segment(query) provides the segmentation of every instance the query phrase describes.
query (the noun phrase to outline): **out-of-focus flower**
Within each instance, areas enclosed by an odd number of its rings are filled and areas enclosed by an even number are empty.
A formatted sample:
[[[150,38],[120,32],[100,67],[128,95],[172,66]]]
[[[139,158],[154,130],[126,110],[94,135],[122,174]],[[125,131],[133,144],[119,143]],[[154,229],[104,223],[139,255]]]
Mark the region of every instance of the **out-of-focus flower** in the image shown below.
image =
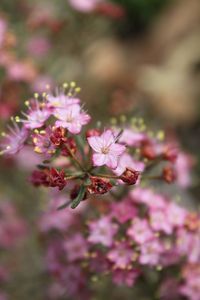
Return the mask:
[[[63,127],[68,129],[69,131],[70,132],[74,134],[79,134],[83,125],[87,125],[90,120],[91,119],[89,115],[84,112],[81,111],[81,107],[79,105],[73,104],[75,105],[71,105],[65,110],[60,109],[56,111],[56,118],[60,120],[56,121],[55,126],[59,127]]]
[[[97,4],[101,2],[103,0],[69,0],[70,5],[75,9],[81,12],[90,12],[94,10],[96,8]]]
[[[28,41],[27,48],[30,54],[35,56],[38,57],[43,57],[48,54],[48,52],[51,47],[50,41],[46,38],[41,36],[35,36],[37,37],[33,37]]]
[[[0,154],[4,154],[13,155],[17,153],[23,148],[26,141],[28,137],[28,131],[25,127],[19,128],[17,124],[13,121],[14,128],[10,127],[9,128],[10,133],[3,133],[3,140],[1,144],[1,150]]]
[[[142,245],[143,244],[146,242],[147,242],[152,239],[153,239],[154,235],[151,229],[146,220],[143,220],[138,218],[134,218],[134,219],[131,226],[129,227],[127,232],[128,236],[130,236],[133,240]]]
[[[133,255],[133,251],[129,245],[125,242],[116,242],[116,243],[108,253],[107,256],[109,260],[113,263],[115,269],[124,269],[128,268],[128,267],[132,261]]]
[[[106,130],[101,136],[97,136],[91,137],[88,138],[88,142],[89,144],[95,152],[93,155],[93,163],[95,166],[99,166],[106,165],[111,169],[115,169],[118,165],[119,158],[125,150],[125,146],[121,145],[117,143],[113,133],[111,130]]]
[[[88,250],[86,239],[79,233],[77,233],[67,240],[64,244],[64,248],[66,251],[68,261],[72,262],[78,260],[83,259],[85,256]]]
[[[111,246],[113,242],[113,238],[117,231],[118,226],[110,220],[111,219],[107,217],[103,217],[98,220],[99,221],[94,221],[89,223],[89,227],[90,233],[88,239],[89,242],[94,244],[99,243],[105,246]]]
[[[22,114],[26,117],[26,119],[22,119],[18,117],[16,117],[16,121],[24,123],[24,126],[29,129],[36,129],[42,127],[47,119],[49,118],[51,114],[51,110],[46,107],[36,99],[35,98],[32,106],[33,106],[32,108],[30,104],[29,106],[29,110],[27,114],[25,113]]]
[[[50,156],[55,153],[56,148],[54,144],[52,142],[50,138],[52,133],[52,131],[50,127],[48,127],[44,130],[36,131],[32,136],[32,140],[35,147],[34,146],[34,151],[37,153],[42,154],[46,154],[44,155]]]

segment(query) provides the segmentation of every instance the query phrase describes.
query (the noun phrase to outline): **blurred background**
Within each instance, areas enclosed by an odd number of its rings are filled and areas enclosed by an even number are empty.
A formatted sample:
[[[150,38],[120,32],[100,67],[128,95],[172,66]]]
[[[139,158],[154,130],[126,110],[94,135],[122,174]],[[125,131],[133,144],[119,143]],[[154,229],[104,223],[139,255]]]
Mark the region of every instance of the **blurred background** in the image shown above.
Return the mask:
[[[96,121],[100,120],[109,123],[119,122],[136,117],[144,118],[149,126],[157,130],[164,129],[177,139],[185,151],[191,154],[194,168],[193,180],[186,197],[199,206],[200,184],[199,180],[200,164],[199,156],[200,142],[200,0],[58,0],[0,0],[0,127],[3,132],[11,116],[18,114],[24,106],[24,101],[28,99],[33,92],[43,92],[47,84],[53,87],[66,81],[75,81],[82,87],[81,98],[90,113]],[[2,297],[14,300],[45,300],[45,287],[48,279],[43,274],[42,256],[43,252],[36,224],[38,216],[45,206],[44,194],[31,187],[27,179],[29,173],[37,162],[37,157],[31,155],[28,148],[14,158],[0,158],[0,257],[1,261],[0,272],[0,284],[2,288]]]

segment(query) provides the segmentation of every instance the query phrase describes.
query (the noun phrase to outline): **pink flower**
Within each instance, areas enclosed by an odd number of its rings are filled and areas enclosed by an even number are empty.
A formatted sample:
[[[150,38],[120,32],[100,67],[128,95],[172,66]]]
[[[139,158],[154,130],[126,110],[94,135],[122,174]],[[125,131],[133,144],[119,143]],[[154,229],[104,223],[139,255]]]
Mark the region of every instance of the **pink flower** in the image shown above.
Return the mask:
[[[122,286],[120,285],[125,285],[129,287],[132,287],[134,284],[139,275],[139,271],[136,269],[125,270],[119,269],[117,269],[113,271],[112,276],[112,281],[117,285]]]
[[[154,235],[149,225],[145,219],[135,218],[133,222],[132,221],[132,225],[128,228],[127,233],[129,237],[133,238],[137,243],[142,244],[154,238]]]
[[[55,122],[56,127],[60,127],[67,128],[69,131],[70,132],[74,134],[79,134],[82,128],[82,126],[88,124],[88,123],[90,120],[91,119],[89,115],[84,112],[81,112],[81,107],[77,104],[73,104],[75,105],[71,105],[65,109],[60,109],[56,111],[56,118],[59,119],[56,123]]]
[[[116,142],[113,132],[111,130],[107,130],[100,136],[96,136],[90,137],[87,139],[89,144],[96,153],[93,154],[93,164],[96,166],[100,166],[107,165],[108,167],[112,169],[116,169],[117,168],[120,156],[125,151],[126,147],[117,143]]]
[[[190,156],[183,153],[179,153],[179,154],[176,160],[175,165],[176,174],[177,178],[177,182],[180,186],[184,188],[188,187],[191,183],[191,172],[190,174],[192,162],[191,159],[191,157],[188,157]]]
[[[50,127],[49,127],[44,130],[38,132],[33,134],[32,137],[33,143],[35,147],[34,146],[34,151],[37,153],[41,154],[45,154],[47,157],[52,155],[55,151],[56,148],[54,144],[51,142],[50,137],[52,133],[52,131]]]
[[[89,242],[95,244],[99,243],[103,245],[108,247],[112,245],[113,241],[113,238],[116,233],[118,229],[118,228],[117,224],[112,223],[112,222],[109,217],[105,216],[103,217],[102,217],[96,221],[90,222],[89,225],[90,233],[88,239]]]
[[[65,241],[64,245],[64,249],[66,250],[68,260],[71,262],[74,261],[81,259],[83,259],[88,249],[86,241],[83,236],[79,233],[77,233]]]
[[[13,120],[14,128],[10,127],[9,128],[10,133],[8,134],[4,134],[3,133],[4,137],[0,146],[1,146],[2,151],[1,149],[0,154],[4,154],[13,155],[17,153],[23,148],[26,141],[28,137],[28,130],[22,126],[21,130]]]
[[[148,205],[146,206],[153,209],[154,208],[156,208],[165,209],[166,205],[166,201],[162,195],[154,193],[151,189],[138,187],[136,188],[130,192],[130,196],[134,202],[138,203],[142,203]]]
[[[133,249],[132,249],[128,246],[126,242],[116,242],[113,248],[108,252],[107,257],[114,265],[114,268],[124,269],[126,268],[131,264],[133,256]]]
[[[120,158],[118,164],[117,168],[114,171],[115,174],[120,175],[127,169],[125,168],[129,168],[136,171],[143,172],[145,167],[145,164],[142,162],[137,161],[132,158],[129,154],[125,153],[123,153]]]
[[[141,143],[147,139],[147,138],[146,134],[139,132],[137,132],[132,129],[125,129],[122,134],[119,140],[121,144],[122,143],[125,144],[129,146],[137,147],[141,145]]]
[[[158,231],[162,231],[166,233],[167,234],[171,234],[173,230],[173,226],[172,225],[169,221],[166,214],[167,214],[167,210],[161,209],[151,209],[150,212],[150,223],[153,230]]]
[[[156,265],[158,264],[160,260],[160,256],[163,250],[163,248],[159,242],[159,241],[155,239],[155,240],[150,241],[141,245],[141,252],[139,257],[139,261],[140,263],[145,265],[147,264],[152,265]]]
[[[175,203],[172,202],[168,205],[167,210],[167,217],[171,225],[172,224],[174,226],[183,226],[185,222],[186,216],[186,210]]]
[[[137,210],[133,205],[128,199],[124,199],[123,201],[117,203],[113,203],[111,206],[111,216],[116,218],[118,222],[122,223],[122,224],[128,221],[128,220],[132,220],[136,215],[137,214]]]
[[[48,94],[47,97],[47,101],[49,106],[55,110],[53,112],[56,117],[57,112],[58,114],[63,112],[62,109],[66,109],[65,110],[71,105],[78,104],[80,103],[80,99],[75,96],[76,95],[72,96],[66,95],[65,94],[62,90],[61,92],[57,92],[56,96],[51,95],[53,94]]]
[[[102,1],[100,0],[69,0],[70,5],[75,9],[77,10],[86,13],[84,12],[89,12],[93,11],[98,3]]]
[[[43,57],[48,54],[48,52],[51,46],[50,41],[45,37],[39,36],[35,36],[37,37],[33,37],[28,41],[27,48],[27,49],[31,55],[33,55],[37,57]]]
[[[34,129],[42,127],[50,116],[51,114],[51,110],[46,107],[45,104],[46,103],[39,103],[39,101],[35,99],[33,103],[31,103],[33,107],[29,106],[29,110],[27,114],[25,113],[22,114],[26,117],[26,119],[22,119],[18,117],[16,117],[16,121],[24,123],[25,128],[32,129]]]

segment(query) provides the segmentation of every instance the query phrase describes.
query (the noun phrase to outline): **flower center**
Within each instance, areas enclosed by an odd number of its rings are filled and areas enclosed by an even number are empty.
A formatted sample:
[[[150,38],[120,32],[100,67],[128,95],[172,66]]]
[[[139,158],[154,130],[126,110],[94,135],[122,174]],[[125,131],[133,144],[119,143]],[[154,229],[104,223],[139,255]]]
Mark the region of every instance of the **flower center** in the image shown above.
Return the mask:
[[[104,154],[108,154],[109,152],[109,147],[103,147],[101,150],[102,153]]]

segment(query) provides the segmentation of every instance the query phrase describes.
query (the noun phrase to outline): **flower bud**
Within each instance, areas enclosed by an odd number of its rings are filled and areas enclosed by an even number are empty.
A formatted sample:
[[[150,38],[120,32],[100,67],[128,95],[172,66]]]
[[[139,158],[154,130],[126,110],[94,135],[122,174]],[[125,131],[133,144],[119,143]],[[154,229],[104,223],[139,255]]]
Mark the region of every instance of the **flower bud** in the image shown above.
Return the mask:
[[[128,168],[126,168],[126,169],[120,177],[121,180],[125,183],[129,185],[133,185],[136,184],[137,181],[140,174],[141,173],[135,170],[132,170]]]
[[[69,156],[70,154],[68,149],[71,149],[69,150],[73,153],[76,153],[77,149],[77,147],[75,141],[72,137],[71,137],[67,138],[67,139],[65,144],[67,145],[67,148],[64,144],[62,147],[61,154],[64,156]]]
[[[173,183],[176,179],[176,174],[174,168],[170,166],[166,166],[163,170],[162,174],[162,178],[168,183]]]
[[[149,143],[144,143],[142,147],[141,148],[141,152],[142,156],[150,160],[154,160],[156,157],[156,153],[154,148],[153,145],[152,145]]]
[[[58,128],[54,128],[52,133],[50,137],[51,142],[55,145],[58,146],[59,146],[67,141],[67,138],[65,137],[66,131],[66,129],[62,127],[56,127]]]
[[[90,177],[91,183],[87,188],[87,191],[91,194],[104,194],[108,192],[112,187],[112,185],[108,179],[98,177],[92,176],[94,177]]]
[[[96,129],[91,129],[87,130],[86,134],[86,138],[88,138],[94,136],[99,136],[101,134],[100,130]]]

